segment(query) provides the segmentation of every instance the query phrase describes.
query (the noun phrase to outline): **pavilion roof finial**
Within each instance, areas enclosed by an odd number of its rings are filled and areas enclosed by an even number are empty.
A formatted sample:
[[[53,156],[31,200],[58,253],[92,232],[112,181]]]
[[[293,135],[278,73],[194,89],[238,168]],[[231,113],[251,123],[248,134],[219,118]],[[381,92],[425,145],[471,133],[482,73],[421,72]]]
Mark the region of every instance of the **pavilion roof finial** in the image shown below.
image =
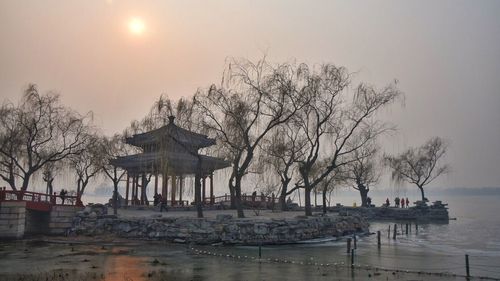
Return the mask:
[[[169,121],[169,124],[174,124],[175,116],[172,115],[168,117]]]

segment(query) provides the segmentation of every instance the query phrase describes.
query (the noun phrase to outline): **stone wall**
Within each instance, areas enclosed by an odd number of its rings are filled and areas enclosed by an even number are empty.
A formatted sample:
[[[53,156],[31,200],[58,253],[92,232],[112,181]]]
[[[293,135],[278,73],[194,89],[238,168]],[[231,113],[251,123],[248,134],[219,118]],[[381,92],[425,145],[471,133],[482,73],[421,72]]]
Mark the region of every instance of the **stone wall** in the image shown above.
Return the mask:
[[[448,210],[443,207],[422,206],[422,207],[401,208],[385,207],[338,207],[332,208],[332,211],[341,214],[356,214],[370,220],[406,220],[429,221],[448,221],[449,217]]]
[[[0,238],[7,238],[16,239],[24,237],[25,228],[26,212],[26,202],[0,202]]]
[[[317,238],[336,237],[354,233],[368,231],[368,223],[358,216],[334,216],[298,217],[291,219],[236,219],[229,215],[220,215],[215,219],[199,218],[174,218],[157,216],[148,218],[122,219],[107,215],[99,216],[92,216],[81,212],[75,219],[72,231],[78,235],[93,235],[114,234],[126,238],[163,240],[184,243],[210,244],[215,243],[252,245],[261,243],[266,244],[284,244]]]
[[[73,219],[78,211],[81,211],[84,207],[72,206],[66,205],[68,206],[53,206],[49,216],[48,227],[48,233],[46,234],[51,234],[56,235],[65,234],[68,229],[72,227]]]

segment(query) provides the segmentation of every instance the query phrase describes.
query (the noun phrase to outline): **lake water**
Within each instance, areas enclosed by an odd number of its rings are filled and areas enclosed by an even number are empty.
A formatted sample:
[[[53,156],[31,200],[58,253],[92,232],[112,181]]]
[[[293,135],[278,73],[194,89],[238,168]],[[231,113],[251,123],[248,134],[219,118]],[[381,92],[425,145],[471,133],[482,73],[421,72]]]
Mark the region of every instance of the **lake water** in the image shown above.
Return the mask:
[[[452,274],[465,275],[465,254],[469,254],[470,264],[470,271],[473,276],[483,276],[500,278],[500,196],[448,196],[444,201],[449,204],[451,221],[445,224],[419,224],[417,233],[415,224],[411,224],[411,233],[404,234],[405,223],[398,222],[398,235],[396,241],[388,236],[388,227],[394,228],[394,222],[372,222],[370,232],[382,231],[382,246],[378,248],[376,235],[363,236],[358,238],[355,254],[355,265],[364,267],[368,266],[390,270],[375,276],[373,271],[361,271],[351,272],[343,267],[333,267],[333,265],[350,264],[350,257],[346,252],[346,239],[326,243],[276,246],[262,246],[262,257],[265,263],[257,263],[254,258],[258,257],[258,247],[234,246],[230,247],[196,246],[194,250],[184,246],[168,244],[161,242],[117,242],[104,245],[98,242],[77,245],[25,242],[0,242],[0,277],[15,273],[24,273],[27,269],[42,272],[46,270],[70,270],[86,274],[101,274],[102,278],[109,281],[120,280],[333,280],[365,280],[369,277],[373,280],[441,280],[440,275],[399,275],[401,271],[440,273],[447,272]],[[447,276],[445,280],[463,280],[463,277]],[[381,202],[386,198],[374,197],[374,201]],[[160,279],[152,278],[162,272]]]

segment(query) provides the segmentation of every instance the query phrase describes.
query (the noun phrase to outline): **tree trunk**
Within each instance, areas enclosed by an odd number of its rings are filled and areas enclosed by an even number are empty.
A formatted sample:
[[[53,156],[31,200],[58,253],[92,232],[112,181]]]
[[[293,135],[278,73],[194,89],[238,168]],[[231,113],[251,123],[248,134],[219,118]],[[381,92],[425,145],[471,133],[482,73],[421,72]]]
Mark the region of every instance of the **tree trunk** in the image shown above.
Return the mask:
[[[287,211],[288,207],[286,203],[287,191],[288,184],[290,180],[286,180],[288,181],[282,181],[282,185],[281,192],[279,199],[279,201],[280,209],[283,211]]]
[[[234,175],[233,177],[232,175],[229,181],[230,200],[230,209],[236,209],[235,196],[235,188],[233,183],[234,179]]]
[[[113,200],[113,214],[116,215],[117,215],[118,191],[118,186],[119,182],[117,181],[113,181],[114,185]]]
[[[419,188],[421,193],[422,201],[425,202],[425,198],[423,186],[418,186],[418,188]]]
[[[53,192],[53,179],[52,179],[48,181],[48,184],[49,194],[52,194]]]
[[[367,193],[368,195],[368,190],[363,186],[362,185],[358,185],[359,190],[361,198],[361,206],[366,207],[368,207],[367,198],[368,198]]]
[[[311,188],[307,186],[305,186],[304,191],[305,209],[305,215],[308,216],[312,216],[311,198]]]
[[[77,181],[77,198],[80,198],[81,196],[81,181],[80,177]]]
[[[243,206],[241,200],[241,177],[237,175],[235,178],[235,184],[234,188],[235,192],[235,200],[234,200],[237,211],[238,218],[242,218],[246,217],[244,215]]]
[[[21,189],[21,191],[26,191],[28,187],[30,178],[31,177],[31,173],[26,173],[24,176],[23,183]]]
[[[322,201],[323,207],[322,205],[323,213],[324,214],[328,213],[327,212],[327,202],[326,198],[327,192],[327,187],[326,184],[322,191]]]
[[[287,211],[286,196],[286,195],[281,194],[279,198],[279,202],[280,210],[285,211]]]

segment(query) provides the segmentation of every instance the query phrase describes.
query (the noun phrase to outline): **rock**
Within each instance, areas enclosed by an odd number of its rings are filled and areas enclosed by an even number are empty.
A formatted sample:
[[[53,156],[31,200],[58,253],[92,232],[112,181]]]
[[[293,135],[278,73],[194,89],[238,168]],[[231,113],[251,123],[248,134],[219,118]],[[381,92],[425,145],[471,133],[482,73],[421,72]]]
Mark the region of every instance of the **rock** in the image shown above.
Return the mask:
[[[174,243],[180,243],[185,244],[186,242],[186,240],[182,239],[177,239],[179,238],[173,240]]]
[[[260,235],[264,235],[269,233],[268,225],[260,223],[261,224],[254,224],[253,230],[255,234]]]
[[[118,226],[118,231],[127,233],[131,231],[133,229],[129,223],[120,223]]]
[[[227,221],[232,219],[233,217],[232,215],[228,214],[219,214],[217,215],[216,216],[216,221],[221,222]]]

